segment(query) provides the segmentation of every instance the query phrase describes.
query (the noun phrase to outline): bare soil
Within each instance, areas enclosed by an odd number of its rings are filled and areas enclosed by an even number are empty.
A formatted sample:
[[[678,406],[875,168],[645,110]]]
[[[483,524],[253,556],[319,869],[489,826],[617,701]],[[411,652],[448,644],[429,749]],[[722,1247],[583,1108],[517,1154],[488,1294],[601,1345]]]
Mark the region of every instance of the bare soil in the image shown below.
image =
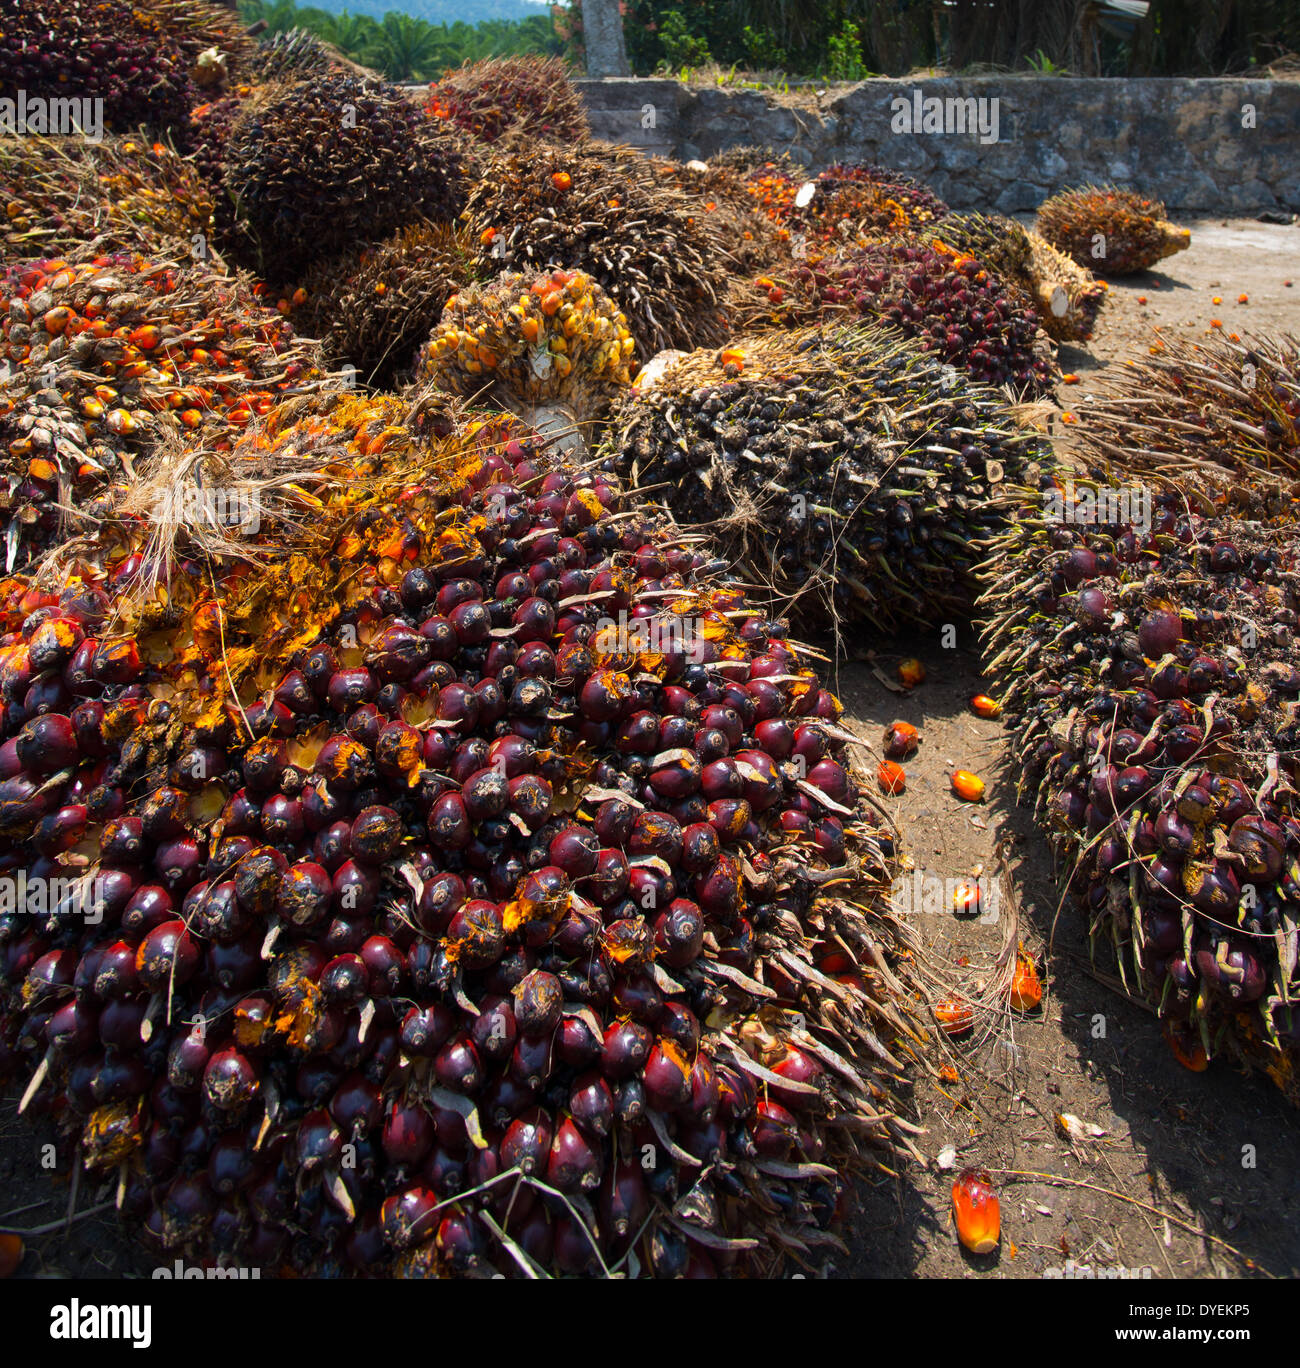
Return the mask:
[[[836,685],[855,730],[878,747],[883,728],[896,718],[914,723],[923,735],[903,796],[881,800],[902,828],[905,851],[918,869],[945,879],[996,871],[995,840],[1004,837],[1012,874],[1001,907],[1020,901],[1020,940],[1040,953],[1046,992],[1041,1010],[1017,1018],[997,1039],[949,1045],[956,1081],[921,1080],[915,1089],[915,1118],[927,1131],[917,1143],[931,1163],[861,1187],[848,1232],[849,1253],[825,1270],[838,1277],[1039,1277],[1056,1268],[1151,1270],[1153,1277],[1300,1276],[1300,1193],[1293,1173],[1298,1116],[1265,1078],[1246,1079],[1221,1064],[1194,1075],[1174,1061],[1149,1011],[1119,996],[1091,974],[1081,920],[1061,901],[1045,842],[1015,795],[1017,775],[999,722],[974,717],[968,699],[982,690],[977,642],[968,624],[958,623],[956,645],[946,649],[938,629],[838,667]],[[1081,380],[1059,391],[1064,405],[1097,383],[1154,326],[1206,332],[1217,317],[1227,331],[1300,332],[1291,279],[1300,280],[1300,227],[1212,221],[1192,224],[1192,246],[1154,272],[1115,281],[1092,342],[1061,350],[1061,367]],[[62,1221],[71,1195],[67,1172],[52,1180],[40,1162],[47,1133],[16,1118],[12,1096],[0,1108],[0,1228],[29,1228]],[[28,1241],[23,1276],[148,1276],[157,1259],[124,1236],[108,1210]],[[959,919],[946,912],[916,917],[920,939],[934,971],[975,993],[1000,952],[1006,923]],[[1001,1188],[1002,1237],[998,1252],[978,1259],[960,1249],[949,1218],[949,1194],[955,1173],[967,1165],[988,1168]],[[873,666],[892,679],[899,658],[921,658],[929,678],[908,695],[893,694],[878,681]],[[947,780],[954,766],[974,770],[988,782],[984,803],[961,804]],[[1072,1144],[1054,1120],[1062,1112],[1100,1131]],[[83,1183],[76,1197],[79,1212],[112,1197]],[[940,1169],[937,1158],[951,1145],[955,1167]]]

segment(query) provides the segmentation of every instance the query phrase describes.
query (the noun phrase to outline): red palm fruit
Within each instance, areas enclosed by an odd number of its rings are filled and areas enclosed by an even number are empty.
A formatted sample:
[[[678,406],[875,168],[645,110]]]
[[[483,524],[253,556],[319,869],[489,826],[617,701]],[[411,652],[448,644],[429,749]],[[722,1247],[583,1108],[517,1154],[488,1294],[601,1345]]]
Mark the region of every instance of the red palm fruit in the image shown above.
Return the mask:
[[[292,926],[305,930],[320,925],[329,913],[334,897],[334,886],[329,874],[322,865],[309,861],[300,861],[285,870],[280,879],[274,905],[275,914]]]
[[[597,867],[600,849],[599,839],[593,831],[571,822],[551,840],[548,852],[550,864],[560,869],[571,879],[584,878],[594,873]]]
[[[444,943],[448,953],[469,969],[482,969],[494,964],[502,955],[505,934],[501,910],[496,904],[482,899],[473,899],[464,904],[455,914],[449,924]]]
[[[655,944],[664,962],[673,968],[684,968],[695,960],[702,950],[705,927],[704,916],[697,904],[686,899],[675,899],[655,921]]]
[[[788,1110],[777,1102],[764,1098],[755,1104],[752,1131],[754,1144],[760,1155],[767,1158],[784,1159],[789,1156],[798,1138],[798,1127],[795,1119]]]
[[[440,935],[444,934],[453,917],[468,898],[463,878],[453,873],[440,873],[425,883],[417,909],[417,918],[422,928],[431,935]]]
[[[509,998],[492,994],[480,1003],[480,1014],[474,1020],[470,1033],[471,1039],[480,1056],[492,1062],[500,1062],[509,1058],[518,1036],[518,1028]]]
[[[596,1139],[602,1139],[609,1133],[614,1121],[614,1095],[605,1079],[598,1071],[589,1070],[576,1078],[569,1092],[568,1109],[575,1123],[588,1135]]]
[[[713,1123],[719,1109],[721,1096],[721,1083],[711,1060],[703,1051],[695,1055],[690,1076],[690,1098],[678,1111],[685,1124],[699,1128]]]
[[[382,1099],[378,1087],[357,1071],[344,1076],[335,1090],[329,1104],[330,1114],[344,1134],[354,1136],[364,1133],[379,1125],[382,1115]]]
[[[685,1104],[691,1097],[691,1064],[682,1049],[673,1041],[661,1037],[656,1042],[645,1065],[643,1077],[648,1105],[658,1111],[671,1112]]]
[[[793,1083],[817,1088],[824,1076],[824,1068],[808,1052],[793,1044],[786,1044],[786,1056],[769,1066],[773,1072]],[[801,1108],[817,1102],[817,1095],[772,1085],[772,1092],[788,1107]]]
[[[374,867],[381,865],[393,856],[401,840],[402,824],[397,812],[391,807],[377,805],[364,808],[352,822],[349,839],[352,858],[360,863]]]
[[[98,1018],[98,1032],[101,1043],[119,1050],[128,1051],[139,1049],[141,1045],[141,1028],[145,1019],[147,1004],[144,1000],[115,1000],[105,1006]]]
[[[511,1054],[508,1069],[509,1077],[526,1089],[538,1091],[551,1075],[554,1061],[554,1048],[552,1035],[535,1036],[520,1035]]]
[[[307,1113],[299,1123],[295,1140],[296,1156],[299,1169],[306,1172],[337,1165],[342,1153],[342,1137],[328,1111],[320,1108]]]
[[[610,1079],[617,1080],[628,1078],[640,1072],[649,1058],[654,1038],[645,1026],[630,1020],[612,1023],[606,1030],[602,1046],[600,1067],[603,1074]]]
[[[546,1176],[548,1183],[564,1192],[591,1191],[598,1187],[603,1167],[602,1154],[581,1132],[571,1117],[565,1117],[556,1129],[547,1163]]]
[[[76,731],[69,717],[58,713],[47,713],[26,721],[16,738],[16,754],[22,769],[30,775],[50,775],[75,765],[80,757]]]
[[[345,953],[336,956],[328,961],[320,973],[319,984],[322,994],[328,1002],[347,1005],[361,1001],[368,996],[370,972],[364,960],[356,953]]]
[[[123,911],[121,922],[122,930],[130,935],[142,937],[172,917],[175,904],[171,895],[162,885],[142,885],[135,890]]]
[[[554,1131],[551,1119],[543,1109],[535,1107],[511,1121],[502,1138],[500,1149],[502,1163],[508,1169],[518,1167],[525,1174],[543,1173],[549,1160]]]
[[[563,1018],[556,1041],[556,1052],[563,1063],[580,1070],[592,1067],[601,1056],[602,1040],[592,1029],[586,1020],[577,1015]]]
[[[385,1198],[380,1211],[380,1219],[385,1239],[390,1247],[400,1250],[408,1249],[421,1243],[430,1237],[437,1228],[439,1217],[438,1211],[439,1195],[428,1187],[414,1186]]]
[[[972,1169],[961,1171],[952,1188],[952,1205],[954,1220],[961,1243],[973,1253],[980,1255],[991,1253],[997,1247],[1000,1237],[1000,1204],[988,1172]]]
[[[136,947],[125,941],[118,941],[105,948],[100,955],[93,986],[95,995],[105,1001],[129,995],[137,991],[138,983],[136,968]]]
[[[367,987],[371,996],[377,998],[389,997],[399,992],[402,986],[405,972],[405,958],[396,944],[388,937],[376,935],[368,938],[361,946],[359,956],[366,967],[368,978]]]
[[[512,990],[514,1005],[514,1018],[520,1032],[527,1036],[549,1035],[560,1022],[564,997],[559,980],[554,975],[539,969],[533,969]]]
[[[688,873],[697,874],[711,867],[719,857],[721,849],[718,833],[710,822],[702,821],[686,825],[682,832],[682,865]]]
[[[260,1088],[257,1073],[249,1059],[236,1048],[228,1046],[212,1054],[207,1063],[203,1076],[203,1092],[208,1102],[220,1111],[234,1113],[241,1110],[252,1102]]]
[[[187,982],[193,975],[202,960],[202,952],[198,943],[190,934],[184,922],[180,920],[170,920],[156,927],[142,941],[137,954],[137,975],[141,984],[155,991],[169,991]]]
[[[434,1072],[441,1085],[455,1092],[471,1095],[482,1087],[484,1080],[484,1071],[478,1055],[468,1034],[463,1031],[456,1034],[442,1046],[434,1057]]]
[[[381,1136],[381,1143],[384,1154],[389,1163],[408,1167],[420,1164],[433,1148],[435,1131],[432,1119],[424,1108],[417,1105],[407,1105],[395,1100],[385,1116]]]
[[[625,1240],[640,1230],[650,1212],[650,1198],[641,1164],[638,1160],[625,1158],[609,1169],[601,1183],[599,1205],[601,1228],[618,1243]]]
[[[374,912],[382,882],[377,870],[348,860],[337,869],[332,880],[334,910],[346,915],[367,916]]]
[[[447,792],[436,798],[430,810],[427,822],[430,840],[439,847],[450,850],[464,849],[470,842],[473,836],[473,827],[462,796],[456,792]]]
[[[433,1057],[451,1035],[455,1024],[455,1019],[449,1008],[438,1002],[422,1007],[411,1007],[402,1020],[399,1033],[401,1047],[406,1054],[418,1057]]]
[[[625,846],[639,810],[630,803],[615,799],[608,799],[596,811],[593,830],[598,839],[607,846],[616,847]]]
[[[712,869],[696,878],[691,885],[694,899],[708,917],[730,922],[735,918],[741,907],[741,870],[733,857],[723,854]]]

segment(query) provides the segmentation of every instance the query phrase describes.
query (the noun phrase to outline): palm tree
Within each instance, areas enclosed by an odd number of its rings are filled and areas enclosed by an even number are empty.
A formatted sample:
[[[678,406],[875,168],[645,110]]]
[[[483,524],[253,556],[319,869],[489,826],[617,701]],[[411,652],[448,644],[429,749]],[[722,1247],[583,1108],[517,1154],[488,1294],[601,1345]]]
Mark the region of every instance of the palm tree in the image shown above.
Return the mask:
[[[376,41],[379,26],[370,16],[356,15],[344,11],[333,18],[328,34],[321,35],[347,56],[356,60],[365,49]]]
[[[454,59],[445,40],[431,25],[407,15],[390,12],[385,15],[365,53],[366,62],[381,69],[388,79],[395,81],[420,79]]]

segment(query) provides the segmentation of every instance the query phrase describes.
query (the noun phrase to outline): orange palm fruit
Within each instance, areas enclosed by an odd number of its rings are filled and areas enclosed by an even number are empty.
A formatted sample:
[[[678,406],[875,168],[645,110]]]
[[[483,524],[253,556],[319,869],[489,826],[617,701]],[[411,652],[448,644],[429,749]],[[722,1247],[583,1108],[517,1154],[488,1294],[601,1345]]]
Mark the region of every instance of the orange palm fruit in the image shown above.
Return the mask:
[[[1010,1001],[1013,1008],[1023,1011],[1031,1010],[1041,1005],[1042,995],[1042,986],[1034,960],[1021,946],[1017,951],[1016,964],[1010,992]]]
[[[954,771],[951,777],[951,784],[953,792],[964,801],[977,802],[982,799],[985,791],[984,781],[971,772],[963,769],[959,769]]]
[[[877,772],[877,778],[882,791],[887,794],[893,796],[903,793],[906,785],[906,777],[904,769],[899,765],[890,761],[883,761],[880,765]]]
[[[968,1169],[962,1171],[954,1183],[952,1190],[953,1213],[959,1239],[964,1246],[973,1253],[981,1255],[993,1252],[997,1247],[1000,1237],[1000,1202],[993,1188],[991,1178],[987,1171]]]
[[[551,179],[555,188],[560,191],[567,191],[572,186],[572,180],[569,173],[563,171],[559,171],[552,174]]]
[[[950,996],[939,1001],[934,1008],[934,1014],[944,1034],[950,1037],[959,1037],[972,1029],[974,1021],[973,1011],[969,1003],[958,996]]]
[[[922,662],[915,658],[908,658],[900,662],[898,669],[898,677],[901,683],[909,689],[915,687],[924,681],[926,677],[926,671]]]
[[[1210,1062],[1199,1034],[1192,1028],[1170,1024],[1164,1030],[1164,1038],[1174,1056],[1182,1066],[1193,1072],[1203,1072],[1207,1070]]]
[[[892,760],[903,760],[916,751],[919,743],[919,734],[915,726],[904,721],[895,721],[885,730],[883,743],[886,756]]]
[[[1000,716],[1002,710],[999,702],[988,695],[978,694],[971,698],[970,703],[973,713],[983,718],[996,718]]]

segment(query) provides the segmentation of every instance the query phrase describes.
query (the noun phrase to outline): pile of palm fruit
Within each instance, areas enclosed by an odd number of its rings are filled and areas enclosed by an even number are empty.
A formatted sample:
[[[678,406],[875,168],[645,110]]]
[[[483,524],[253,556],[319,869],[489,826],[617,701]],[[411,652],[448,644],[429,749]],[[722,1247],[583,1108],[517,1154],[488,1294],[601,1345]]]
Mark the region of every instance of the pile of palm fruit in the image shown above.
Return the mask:
[[[430,117],[445,120],[483,144],[512,141],[525,148],[540,139],[562,144],[586,137],[589,129],[581,99],[569,79],[565,64],[559,58],[513,57],[466,64],[431,86],[424,107]]]
[[[423,438],[400,423],[401,401],[335,398],[273,414],[233,462],[312,447],[318,475],[294,482],[307,520],[259,549],[268,563],[249,572],[192,550],[182,531],[153,579],[143,575],[143,529],[122,515],[62,551],[57,570],[4,583],[0,811],[8,872],[87,881],[103,919],[86,919],[75,892],[50,914],[3,919],[3,1059],[26,1079],[25,1110],[50,1113],[89,1168],[117,1178],[120,1208],[167,1250],[319,1272],[711,1275],[740,1268],[767,1272],[826,1243],[849,1175],[873,1152],[912,1152],[891,1100],[915,1038],[897,977],[902,942],[885,903],[893,847],[860,802],[835,699],[712,564],[597,478],[554,467],[515,420],[483,420]]]

